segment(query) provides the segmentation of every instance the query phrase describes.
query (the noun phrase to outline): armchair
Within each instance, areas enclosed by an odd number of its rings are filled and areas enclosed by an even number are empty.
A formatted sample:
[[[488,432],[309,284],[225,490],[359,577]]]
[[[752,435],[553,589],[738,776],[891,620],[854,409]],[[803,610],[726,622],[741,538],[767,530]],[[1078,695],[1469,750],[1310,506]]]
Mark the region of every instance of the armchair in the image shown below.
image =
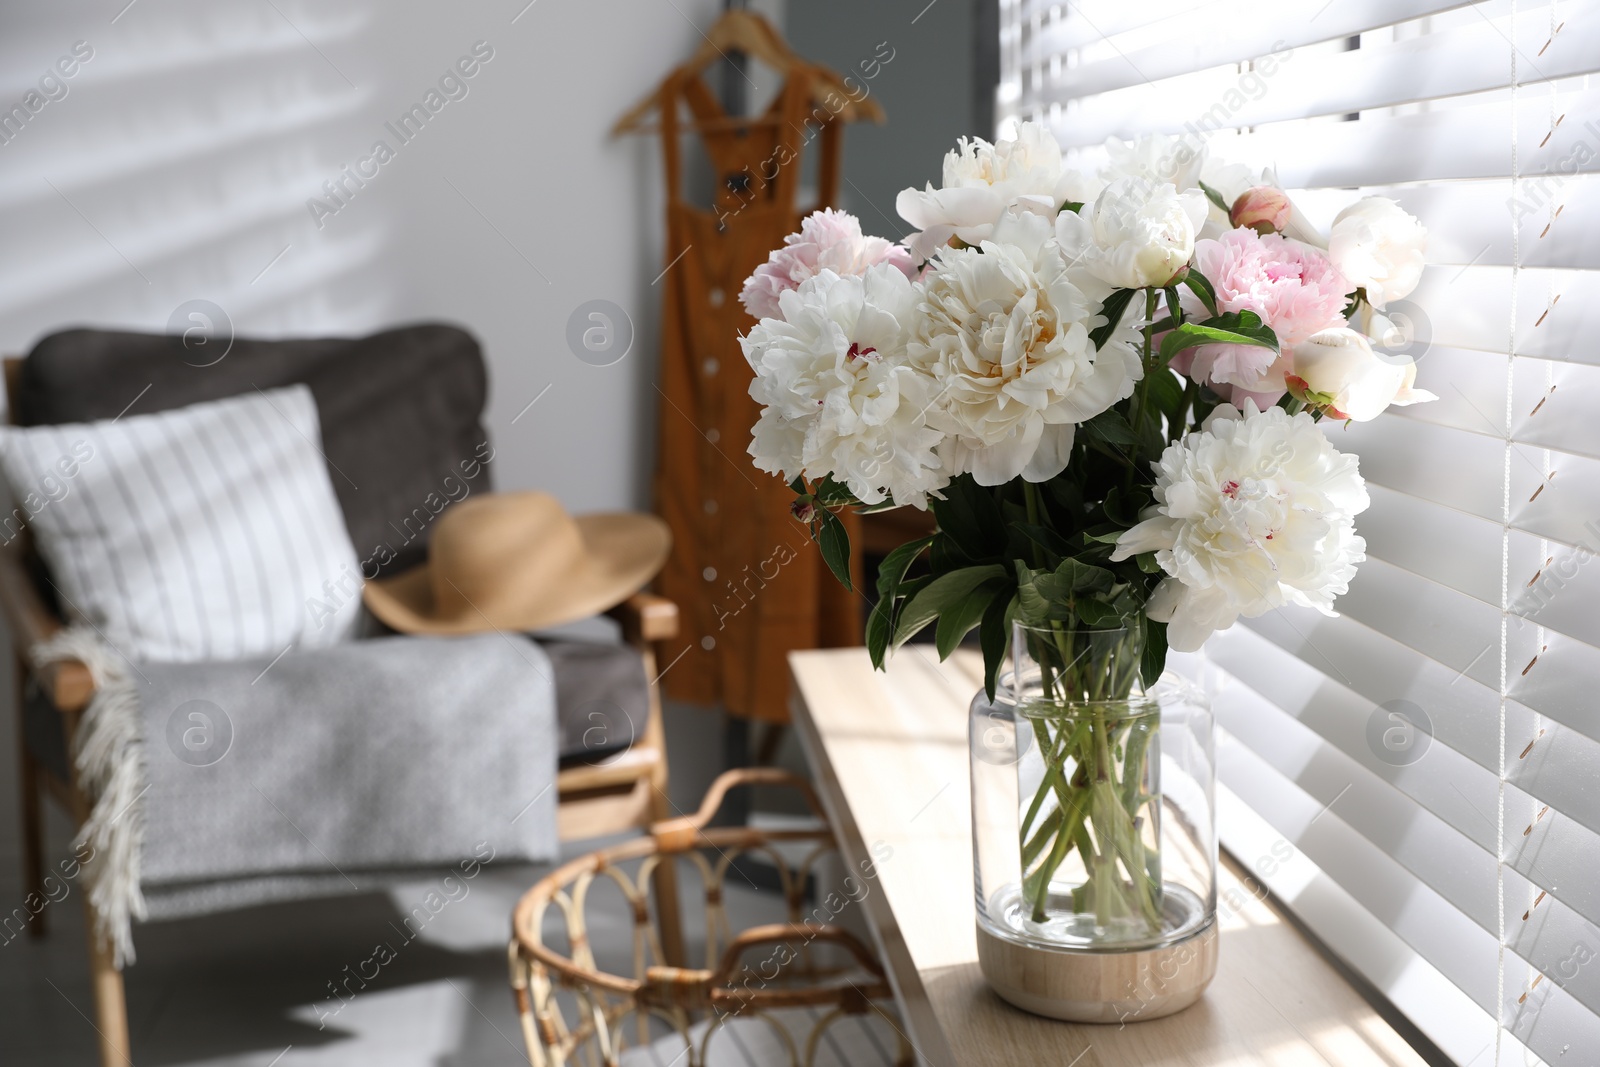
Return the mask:
[[[43,798],[47,796],[61,804],[77,827],[90,815],[92,800],[80,785],[71,754],[79,725],[94,694],[94,682],[87,665],[70,659],[33,667],[28,650],[59,632],[65,623],[56,609],[44,567],[26,529],[0,548],[0,607],[9,631],[15,663],[16,711],[19,746],[24,885],[41,898],[46,890],[43,833]],[[671,600],[639,592],[606,613],[620,625],[623,638],[640,656],[649,686],[645,723],[630,747],[599,762],[562,766],[557,776],[557,830],[563,842],[644,828],[673,814],[667,796],[668,775],[657,674],[656,646],[678,633],[678,612]],[[102,1067],[129,1063],[131,1053],[122,974],[110,950],[93,932],[96,926],[92,905],[84,893],[88,917],[90,966]],[[657,869],[655,884],[665,950],[673,961],[682,959],[676,888],[670,864]],[[38,392],[38,384],[24,385],[24,360],[6,359],[3,370],[10,421],[28,423],[27,399]],[[26,908],[28,932],[36,938],[45,934],[47,908]],[[329,345],[335,342],[253,342],[262,346]],[[13,923],[13,917],[0,915],[0,922]],[[473,358],[477,347],[467,338]]]

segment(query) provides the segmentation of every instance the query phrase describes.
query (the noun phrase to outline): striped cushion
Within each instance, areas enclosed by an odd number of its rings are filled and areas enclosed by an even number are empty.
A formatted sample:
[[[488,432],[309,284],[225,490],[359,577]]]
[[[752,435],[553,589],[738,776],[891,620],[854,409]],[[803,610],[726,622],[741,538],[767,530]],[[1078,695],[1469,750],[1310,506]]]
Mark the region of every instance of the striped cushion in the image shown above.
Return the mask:
[[[309,388],[299,385],[162,412],[88,423],[4,429],[0,436],[0,465],[12,490],[14,510],[0,521],[0,537],[9,543],[24,525],[31,527],[68,619],[90,624],[123,655],[134,660],[191,661],[244,658],[332,644],[351,636],[359,615],[361,572],[321,452],[318,413]]]

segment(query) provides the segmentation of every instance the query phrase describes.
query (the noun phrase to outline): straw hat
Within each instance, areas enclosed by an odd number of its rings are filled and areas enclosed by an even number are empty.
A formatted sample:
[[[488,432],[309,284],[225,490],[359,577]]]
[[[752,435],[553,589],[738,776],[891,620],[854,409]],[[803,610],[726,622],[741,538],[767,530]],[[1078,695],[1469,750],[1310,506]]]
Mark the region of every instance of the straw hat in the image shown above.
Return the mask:
[[[444,511],[430,539],[428,562],[394,577],[365,583],[363,600],[374,615],[397,631],[412,633],[457,634],[495,630],[534,631],[589,617],[616,605],[644,586],[661,568],[670,550],[671,534],[665,523],[652,515],[618,513],[570,517],[554,497],[540,492],[477,495]]]

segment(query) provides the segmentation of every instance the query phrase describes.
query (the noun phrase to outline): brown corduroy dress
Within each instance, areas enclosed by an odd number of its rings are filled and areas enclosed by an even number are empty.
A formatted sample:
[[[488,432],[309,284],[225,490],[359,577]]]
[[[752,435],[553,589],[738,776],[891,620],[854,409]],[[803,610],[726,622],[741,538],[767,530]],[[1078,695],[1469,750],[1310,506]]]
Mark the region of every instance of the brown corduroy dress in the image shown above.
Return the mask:
[[[664,663],[663,687],[674,700],[722,704],[730,715],[786,723],[789,677],[786,656],[790,650],[861,643],[860,548],[851,561],[857,592],[847,591],[832,577],[804,528],[788,512],[794,494],[781,480],[756,469],[747,451],[760,408],[747,394],[752,375],[737,338],[755,324],[737,300],[744,281],[799,225],[798,190],[804,154],[817,143],[817,207],[832,204],[838,190],[841,123],[825,108],[811,108],[811,68],[797,64],[766,114],[748,119],[728,117],[699,76],[679,70],[662,84],[660,108],[666,179],[667,242],[660,375],[660,446],[655,484],[656,509],[672,528],[675,545],[656,587],[681,607],[682,635]],[[679,101],[686,104],[717,179],[710,211],[687,203],[682,194]],[[858,533],[855,517],[846,515],[847,528]]]

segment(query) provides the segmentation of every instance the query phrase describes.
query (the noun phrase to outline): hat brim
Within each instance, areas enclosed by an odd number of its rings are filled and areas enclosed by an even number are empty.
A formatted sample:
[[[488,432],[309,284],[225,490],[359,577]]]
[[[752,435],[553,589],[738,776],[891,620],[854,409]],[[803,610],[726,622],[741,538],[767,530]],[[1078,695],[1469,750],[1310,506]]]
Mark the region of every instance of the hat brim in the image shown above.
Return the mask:
[[[366,581],[362,599],[375,617],[391,628],[402,633],[453,635],[494,631],[529,632],[559,626],[602,613],[643,588],[661,570],[671,549],[671,529],[657,516],[632,513],[582,515],[574,519],[583,540],[585,565],[565,571],[558,587],[541,589],[511,610],[502,606],[489,612],[476,608],[464,617],[442,618],[437,613],[429,563],[425,563],[392,578]]]

